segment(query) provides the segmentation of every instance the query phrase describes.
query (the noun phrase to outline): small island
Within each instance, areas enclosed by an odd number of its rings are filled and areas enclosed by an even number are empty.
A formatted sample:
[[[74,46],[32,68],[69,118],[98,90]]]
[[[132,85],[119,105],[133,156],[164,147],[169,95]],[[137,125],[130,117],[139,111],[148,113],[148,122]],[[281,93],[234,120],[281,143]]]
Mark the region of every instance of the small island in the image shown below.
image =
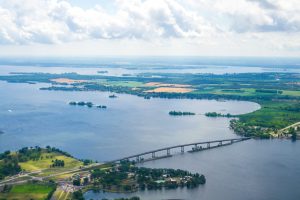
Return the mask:
[[[106,70],[102,70],[104,71],[97,71],[98,74],[107,74],[109,72]]]
[[[205,116],[210,117],[225,117],[229,118],[236,117],[236,116],[229,113],[225,114],[223,114],[215,112],[209,112],[205,113]]]
[[[91,102],[82,102],[84,101],[76,102],[72,101],[68,103],[70,104],[68,105],[75,106],[86,106],[90,108],[91,108],[95,106],[97,109],[98,108],[105,109],[108,107],[104,105],[96,105],[98,106],[93,105],[95,104]]]
[[[132,76],[132,74],[122,74],[123,77],[127,77]]]
[[[69,105],[77,106],[75,105],[82,106],[93,107],[93,103],[91,102],[82,102],[84,101],[77,102],[71,101],[73,102],[69,102]]]
[[[117,98],[117,97],[114,93],[113,95],[109,95],[109,98]]]
[[[99,105],[95,107],[102,109],[106,109],[108,107],[104,105]]]
[[[171,111],[170,110],[169,115],[174,116],[185,116],[190,115],[194,115],[196,114],[192,112],[188,112],[176,111]]]

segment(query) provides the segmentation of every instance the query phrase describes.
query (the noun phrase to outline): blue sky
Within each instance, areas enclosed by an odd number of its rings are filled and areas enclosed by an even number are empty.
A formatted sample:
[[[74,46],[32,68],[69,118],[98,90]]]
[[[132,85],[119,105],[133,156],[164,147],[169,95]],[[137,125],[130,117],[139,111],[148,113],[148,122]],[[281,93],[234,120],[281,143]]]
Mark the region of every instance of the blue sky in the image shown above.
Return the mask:
[[[300,57],[300,5],[298,0],[153,0],[0,0],[0,56],[20,55],[45,56],[79,56],[132,55],[169,55],[216,56],[287,56]]]

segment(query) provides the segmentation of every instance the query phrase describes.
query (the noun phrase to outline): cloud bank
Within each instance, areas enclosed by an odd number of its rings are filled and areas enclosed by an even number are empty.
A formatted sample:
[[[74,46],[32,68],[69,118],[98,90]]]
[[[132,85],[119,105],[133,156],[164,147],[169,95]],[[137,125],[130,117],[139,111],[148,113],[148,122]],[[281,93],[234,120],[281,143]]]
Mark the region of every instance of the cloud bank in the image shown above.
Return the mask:
[[[87,2],[78,0],[0,0],[0,50],[8,51],[12,53],[18,52],[22,54],[27,47],[31,50],[36,49],[34,53],[39,53],[42,48],[49,52],[66,51],[73,52],[74,47],[78,51],[76,54],[83,54],[83,49],[79,53],[78,47],[85,46],[84,53],[114,54],[116,50],[121,54],[145,52],[143,54],[161,54],[165,52],[169,54],[222,55],[260,55],[265,53],[269,55],[281,55],[290,52],[297,56],[300,52],[300,7],[299,0],[115,0],[99,1],[98,5],[81,6]],[[125,46],[131,50],[121,50]]]
[[[137,39],[150,40],[154,38],[206,38],[210,36],[235,33],[246,33],[289,32],[299,33],[300,29],[300,5],[298,0],[194,0],[185,1],[175,0],[134,0],[130,1],[118,0],[114,1],[115,10],[113,12],[106,10],[100,5],[96,5],[88,10],[74,5],[70,2],[66,0],[3,0],[0,4],[0,43],[5,44],[53,43],[60,43],[74,41],[79,41],[93,39]]]
[[[60,0],[8,0],[2,2],[0,8],[0,42],[5,43],[24,44],[33,42],[42,43],[53,43],[91,39],[107,39],[130,38],[142,39],[161,38],[185,38],[200,37],[214,29],[210,24],[194,11],[190,11],[177,2],[168,0],[158,1],[127,1],[116,1],[115,5],[117,6],[115,13],[110,13],[98,5],[90,9],[85,9],[74,6],[68,1]]]

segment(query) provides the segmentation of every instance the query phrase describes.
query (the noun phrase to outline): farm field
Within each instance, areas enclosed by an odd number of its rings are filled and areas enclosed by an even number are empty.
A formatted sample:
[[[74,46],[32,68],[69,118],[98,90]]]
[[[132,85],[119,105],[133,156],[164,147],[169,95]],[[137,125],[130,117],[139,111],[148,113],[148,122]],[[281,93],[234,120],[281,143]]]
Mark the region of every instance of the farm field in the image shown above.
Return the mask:
[[[32,200],[30,199],[39,200],[43,200],[50,196],[53,191],[54,193],[55,187],[54,185],[41,184],[35,183],[26,183],[28,184],[15,185],[6,193],[0,193],[0,199],[15,200]]]

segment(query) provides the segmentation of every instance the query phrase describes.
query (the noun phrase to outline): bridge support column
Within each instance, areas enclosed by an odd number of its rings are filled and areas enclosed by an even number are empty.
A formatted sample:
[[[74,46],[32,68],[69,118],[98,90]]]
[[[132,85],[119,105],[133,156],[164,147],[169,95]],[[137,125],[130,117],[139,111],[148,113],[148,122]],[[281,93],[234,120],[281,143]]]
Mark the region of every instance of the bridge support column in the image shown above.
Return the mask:
[[[219,146],[222,146],[222,141],[220,141],[219,144]]]
[[[181,146],[181,153],[184,153],[184,146]]]
[[[152,158],[155,158],[155,152],[152,152]]]
[[[170,149],[167,149],[167,154],[169,157],[170,153]]]
[[[207,143],[207,147],[209,150],[210,146],[210,143]]]
[[[136,159],[136,160],[139,164],[140,160],[140,156],[137,156]]]
[[[233,144],[234,142],[234,140],[231,140],[230,143]]]

